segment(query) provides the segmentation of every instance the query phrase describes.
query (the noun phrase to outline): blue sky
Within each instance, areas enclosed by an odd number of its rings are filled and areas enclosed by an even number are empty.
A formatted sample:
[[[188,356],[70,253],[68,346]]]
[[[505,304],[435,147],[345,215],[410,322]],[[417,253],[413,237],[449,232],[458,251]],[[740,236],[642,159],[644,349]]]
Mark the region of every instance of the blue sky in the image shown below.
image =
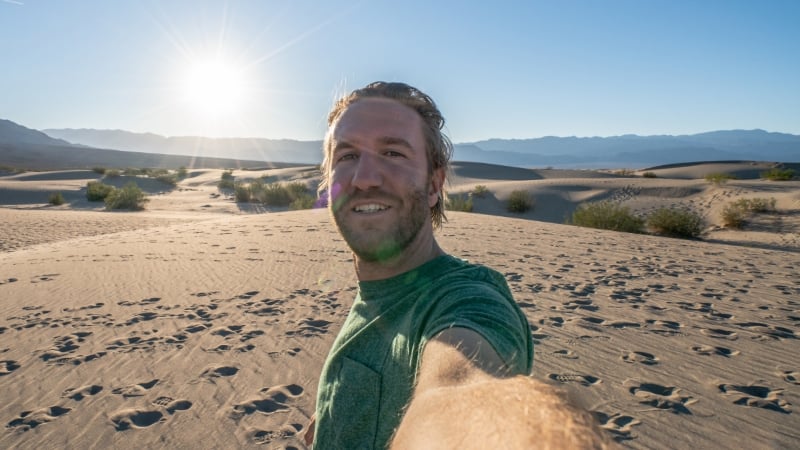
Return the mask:
[[[325,116],[335,96],[375,80],[404,81],[423,89],[435,99],[447,118],[447,129],[454,142],[469,142],[489,138],[525,138],[545,136],[608,136],[624,134],[688,134],[721,129],[755,129],[800,134],[800,1],[671,0],[539,1],[360,0],[324,1],[291,0],[185,1],[0,0],[0,116],[32,128],[94,128],[152,132],[168,136],[187,135],[320,139],[325,131]]]

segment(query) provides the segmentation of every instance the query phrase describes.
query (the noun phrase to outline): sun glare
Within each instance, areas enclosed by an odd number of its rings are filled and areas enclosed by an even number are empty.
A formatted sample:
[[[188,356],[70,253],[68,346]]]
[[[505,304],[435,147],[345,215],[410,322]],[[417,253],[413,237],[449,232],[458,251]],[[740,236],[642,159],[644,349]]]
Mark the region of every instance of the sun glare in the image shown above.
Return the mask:
[[[245,82],[244,75],[242,70],[220,60],[210,60],[193,64],[187,72],[185,80],[185,98],[192,109],[205,115],[219,116],[238,113],[244,101]]]

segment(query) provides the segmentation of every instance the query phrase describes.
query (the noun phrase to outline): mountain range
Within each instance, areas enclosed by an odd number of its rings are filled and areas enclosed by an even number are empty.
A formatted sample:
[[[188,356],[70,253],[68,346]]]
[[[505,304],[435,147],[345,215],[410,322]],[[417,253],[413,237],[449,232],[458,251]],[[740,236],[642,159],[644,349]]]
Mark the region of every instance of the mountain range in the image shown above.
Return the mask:
[[[305,164],[320,164],[322,141],[302,141],[285,139],[241,138],[168,137],[150,133],[135,133],[121,130],[57,129],[34,130],[0,118],[0,164],[31,168],[44,168],[42,163],[49,161],[49,166],[90,167],[94,165],[159,167],[182,165],[189,167],[239,167],[245,160],[249,166],[268,163]],[[453,160],[470,161],[521,167],[588,168],[641,168],[659,165],[698,161],[749,160],[790,162],[800,160],[800,136],[759,130],[727,130],[680,136],[663,135],[649,136],[628,135],[608,137],[547,137],[528,139],[495,139],[455,144]],[[132,163],[118,162],[120,157]]]

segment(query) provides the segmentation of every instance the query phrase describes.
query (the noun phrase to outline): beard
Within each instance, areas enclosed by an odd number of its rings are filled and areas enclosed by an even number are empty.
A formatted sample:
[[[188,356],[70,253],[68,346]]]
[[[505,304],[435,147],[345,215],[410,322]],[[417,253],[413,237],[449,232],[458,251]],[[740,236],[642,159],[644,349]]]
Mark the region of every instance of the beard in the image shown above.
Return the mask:
[[[379,193],[381,198],[387,198],[392,200],[393,208],[400,208],[399,219],[388,226],[368,226],[358,223],[358,215],[342,207],[344,203],[364,198],[369,198],[376,195],[372,193],[355,194],[348,198],[330,202],[330,208],[335,222],[340,233],[352,251],[359,259],[369,262],[381,262],[393,259],[402,253],[415,240],[425,223],[430,212],[426,202],[427,194],[424,189],[415,189],[408,191],[406,196],[402,197],[385,193]]]

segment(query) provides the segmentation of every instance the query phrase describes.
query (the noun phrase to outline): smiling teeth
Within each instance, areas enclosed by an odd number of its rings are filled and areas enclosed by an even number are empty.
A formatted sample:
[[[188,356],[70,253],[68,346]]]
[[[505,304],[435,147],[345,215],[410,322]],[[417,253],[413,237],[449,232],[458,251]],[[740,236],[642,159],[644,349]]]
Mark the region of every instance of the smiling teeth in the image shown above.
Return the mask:
[[[387,207],[382,205],[376,204],[368,204],[366,205],[361,205],[354,208],[355,212],[365,212],[369,213],[381,211],[387,209]]]

